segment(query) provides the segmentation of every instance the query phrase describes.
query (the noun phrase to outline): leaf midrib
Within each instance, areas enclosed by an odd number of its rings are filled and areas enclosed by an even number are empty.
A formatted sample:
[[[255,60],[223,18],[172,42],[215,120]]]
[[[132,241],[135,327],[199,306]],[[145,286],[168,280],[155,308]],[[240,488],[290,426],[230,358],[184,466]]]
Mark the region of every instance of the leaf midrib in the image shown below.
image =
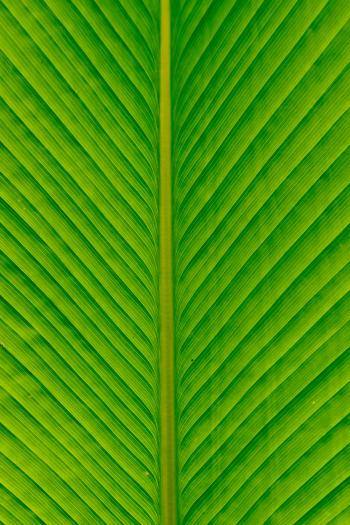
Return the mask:
[[[160,196],[159,209],[160,231],[160,412],[161,482],[161,499],[160,506],[161,522],[167,525],[176,525],[176,502],[175,439],[174,352],[173,278],[172,263],[172,195],[171,172],[171,107],[170,84],[170,0],[161,0],[160,77]]]

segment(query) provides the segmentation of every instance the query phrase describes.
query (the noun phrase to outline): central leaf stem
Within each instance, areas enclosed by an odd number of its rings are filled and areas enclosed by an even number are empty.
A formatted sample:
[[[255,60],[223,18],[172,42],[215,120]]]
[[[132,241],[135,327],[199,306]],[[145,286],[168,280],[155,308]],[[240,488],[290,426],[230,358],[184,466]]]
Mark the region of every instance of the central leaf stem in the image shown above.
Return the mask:
[[[160,411],[161,469],[161,525],[176,525],[176,471],[175,448],[175,399],[174,392],[175,388],[174,373],[174,325],[173,292],[172,249],[172,193],[171,170],[171,106],[170,83],[170,0],[161,0],[161,38],[160,61]]]

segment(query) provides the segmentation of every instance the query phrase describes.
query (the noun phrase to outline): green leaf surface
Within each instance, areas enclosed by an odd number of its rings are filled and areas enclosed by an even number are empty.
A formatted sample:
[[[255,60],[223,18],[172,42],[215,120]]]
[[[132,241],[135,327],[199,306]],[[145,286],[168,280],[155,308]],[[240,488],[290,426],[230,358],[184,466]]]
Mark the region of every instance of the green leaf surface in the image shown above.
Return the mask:
[[[2,248],[1,271],[3,278],[1,373],[2,423],[1,442],[4,506],[17,522],[29,523],[155,523],[159,520],[158,287],[158,122],[159,14],[152,2],[68,1],[1,1],[1,120],[5,126],[1,147]]]
[[[349,501],[349,485],[345,484],[349,473],[349,354],[350,217],[349,166],[349,12],[346,1],[236,2],[183,2],[173,30],[173,143],[174,207],[177,389],[179,514],[181,524],[262,524],[323,523],[343,512]]]
[[[350,422],[349,418],[350,386],[350,148],[350,12],[347,0],[0,0],[0,282],[0,522],[6,525],[114,524],[211,525],[347,525],[350,521]]]

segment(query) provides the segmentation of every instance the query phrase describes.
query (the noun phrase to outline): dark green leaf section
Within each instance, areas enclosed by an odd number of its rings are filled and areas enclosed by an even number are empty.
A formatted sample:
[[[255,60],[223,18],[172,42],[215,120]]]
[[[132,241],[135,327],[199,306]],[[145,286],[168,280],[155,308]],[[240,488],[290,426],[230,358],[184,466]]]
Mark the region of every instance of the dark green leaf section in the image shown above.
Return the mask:
[[[287,1],[173,0],[173,68],[172,75],[175,292],[175,337],[177,366],[178,492],[180,522],[184,524],[345,524],[349,521],[350,486],[347,481],[350,467],[349,385],[350,297],[350,205],[349,170],[350,154],[349,73],[350,39],[349,6],[347,0],[293,0]]]
[[[1,183],[1,361],[0,384],[1,412],[0,461],[1,465],[0,522],[7,524],[145,524],[159,523],[158,282],[158,144],[159,6],[156,0],[0,0],[0,119],[2,124],[0,158]]]

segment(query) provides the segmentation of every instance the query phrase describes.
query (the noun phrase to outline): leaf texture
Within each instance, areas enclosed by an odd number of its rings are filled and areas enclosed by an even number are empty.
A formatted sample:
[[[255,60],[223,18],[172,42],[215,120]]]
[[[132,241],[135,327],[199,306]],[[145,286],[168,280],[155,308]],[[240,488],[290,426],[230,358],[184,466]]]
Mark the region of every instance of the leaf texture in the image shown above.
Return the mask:
[[[6,525],[55,524],[176,524],[204,525],[316,524],[347,525],[350,521],[349,343],[350,339],[350,111],[350,13],[345,0],[0,0],[0,212],[1,216],[0,425],[0,522]],[[163,36],[170,17],[171,47]]]
[[[158,292],[158,231],[159,7],[155,0],[112,0],[4,0],[0,2],[1,40],[1,121],[5,129],[1,136],[1,267],[2,279],[1,364],[1,521],[6,523],[95,524],[159,523]]]
[[[350,22],[347,2],[340,0],[258,1],[199,1],[174,1],[172,94],[173,98],[173,168],[174,188],[175,328],[177,397],[179,521],[185,524],[244,524],[347,523],[349,496],[349,386],[350,286],[349,91]]]

